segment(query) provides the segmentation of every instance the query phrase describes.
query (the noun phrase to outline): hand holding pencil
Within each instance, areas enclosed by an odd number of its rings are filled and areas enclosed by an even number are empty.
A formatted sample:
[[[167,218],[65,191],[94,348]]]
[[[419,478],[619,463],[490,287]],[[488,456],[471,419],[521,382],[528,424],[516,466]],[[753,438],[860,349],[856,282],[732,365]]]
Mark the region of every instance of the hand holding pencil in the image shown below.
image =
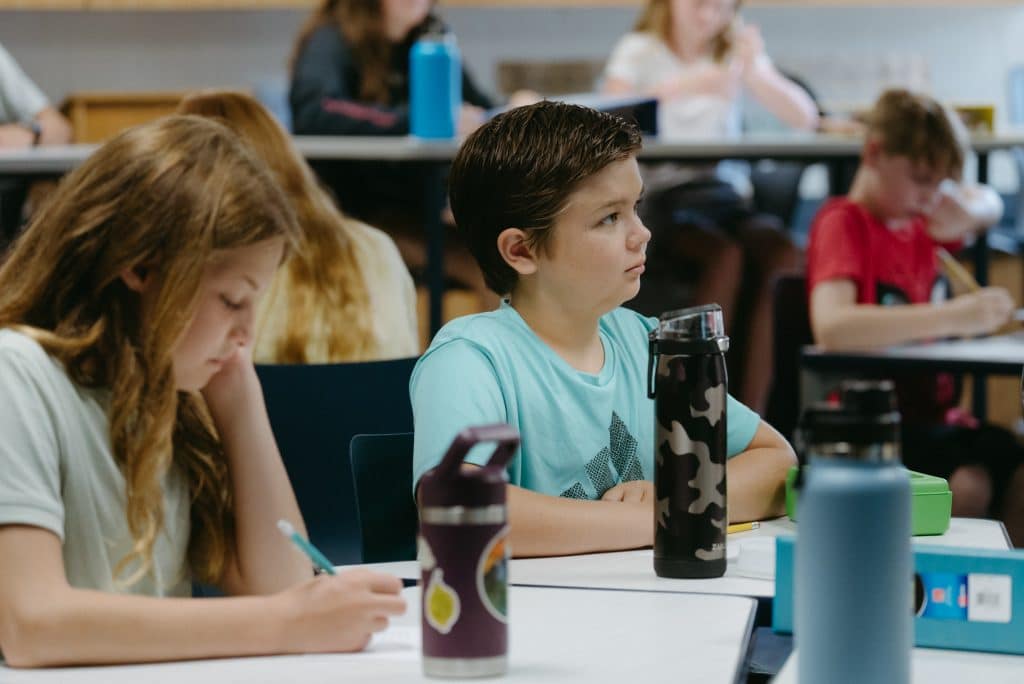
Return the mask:
[[[937,254],[947,275],[957,288],[965,293],[946,303],[955,319],[956,334],[964,336],[984,335],[999,332],[1007,332],[1018,327],[1014,322],[1014,302],[1007,291],[1000,287],[982,287],[966,269],[944,248],[938,246]]]

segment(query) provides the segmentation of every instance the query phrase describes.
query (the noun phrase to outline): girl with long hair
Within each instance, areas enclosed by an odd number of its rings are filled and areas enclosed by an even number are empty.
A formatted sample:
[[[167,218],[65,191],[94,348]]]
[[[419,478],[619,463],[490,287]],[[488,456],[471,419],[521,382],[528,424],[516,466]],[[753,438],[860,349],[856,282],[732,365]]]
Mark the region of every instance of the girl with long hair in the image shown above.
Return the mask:
[[[383,232],[343,215],[320,185],[282,127],[260,103],[247,94],[227,91],[204,91],[184,98],[177,112],[205,116],[222,122],[237,133],[269,167],[295,209],[299,230],[296,247],[276,276],[257,313],[254,357],[257,362],[282,363],[319,363],[405,357],[419,355],[415,291],[410,276],[392,240]]]
[[[364,572],[314,580],[311,566],[274,528],[282,517],[305,533],[300,513],[276,448],[251,357],[255,307],[298,232],[291,206],[265,167],[225,126],[197,117],[171,117],[128,130],[108,142],[66,178],[14,246],[0,270],[0,544],[0,648],[8,665],[18,667],[134,662],[241,655],[361,649],[404,605],[397,579]],[[216,584],[235,599],[189,599],[192,580]]]
[[[749,171],[741,165],[725,163],[711,166],[668,164],[644,167],[646,194],[645,220],[655,234],[650,248],[652,258],[639,305],[653,307],[677,305],[658,300],[651,291],[666,292],[682,265],[698,272],[694,298],[699,303],[712,301],[720,303],[728,320],[741,319],[733,336],[737,396],[749,406],[763,412],[772,368],[763,361],[770,358],[772,281],[782,271],[798,268],[802,258],[775,218],[751,210]],[[778,71],[765,53],[763,40],[756,26],[744,25],[738,14],[742,0],[648,0],[633,30],[618,42],[607,64],[603,89],[610,94],[645,94],[659,99],[658,136],[667,141],[736,138],[741,132],[741,96],[745,91],[791,128],[812,129],[818,124],[818,110],[808,94]]]

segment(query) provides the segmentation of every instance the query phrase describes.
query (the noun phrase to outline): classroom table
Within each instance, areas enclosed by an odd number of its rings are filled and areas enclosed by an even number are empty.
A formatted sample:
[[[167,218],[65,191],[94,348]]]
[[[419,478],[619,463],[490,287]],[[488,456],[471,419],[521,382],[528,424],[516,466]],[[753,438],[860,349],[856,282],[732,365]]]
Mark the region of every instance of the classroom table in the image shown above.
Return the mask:
[[[1020,684],[1024,675],[1024,656],[939,649],[914,648],[911,657],[912,668],[911,679],[912,684],[962,684],[967,681],[988,684]],[[797,658],[794,650],[776,677],[772,680],[773,684],[797,684]]]
[[[785,534],[796,535],[797,525],[786,517],[761,522],[759,529],[731,534],[727,538],[727,552],[729,559],[725,575],[721,578],[684,580],[658,577],[653,571],[653,553],[651,549],[542,558],[512,559],[509,570],[509,582],[517,586],[555,587],[585,589],[610,589],[637,592],[676,593],[680,592],[735,595],[766,599],[774,597],[774,537]],[[1011,548],[1004,526],[1000,521],[963,518],[953,518],[948,531],[942,535],[913,537],[914,544],[982,548],[1004,550]],[[416,561],[401,561],[363,566],[393,574],[407,580],[418,580],[420,572]],[[749,563],[744,557],[745,548],[750,556]]]
[[[417,164],[430,171],[424,174],[424,229],[428,237],[427,279],[430,296],[430,328],[432,335],[440,327],[443,290],[443,264],[444,230],[439,213],[444,201],[443,172],[458,151],[459,141],[426,141],[407,136],[295,136],[293,140],[303,156],[310,161],[390,161]],[[736,140],[668,142],[653,138],[646,139],[638,158],[644,161],[713,162],[725,159],[757,160],[768,159],[823,163],[829,168],[830,189],[833,194],[841,191],[837,185],[838,170],[843,163],[858,158],[862,142],[858,138],[819,134],[776,133],[772,134],[752,134]],[[0,150],[0,178],[26,179],[58,176],[80,164],[98,146],[80,144],[13,150]],[[990,152],[1024,145],[1024,130],[972,136],[972,147],[978,157],[978,179],[984,183],[988,176],[988,157]],[[982,285],[987,281],[987,245],[983,233],[975,244],[975,276]]]
[[[825,351],[815,346],[805,347],[801,353],[801,391],[802,403],[806,404],[823,398],[836,374],[865,373],[876,374],[888,372],[921,371],[1020,376],[1024,362],[1024,332],[1015,332],[1002,335],[901,345],[877,350],[851,351]],[[975,414],[982,418],[986,415],[985,392],[976,390],[973,394]]]
[[[651,684],[684,680],[712,684],[736,684],[743,681],[755,606],[751,598],[680,594],[666,596],[608,591],[586,591],[512,586],[509,590],[509,671],[500,681],[547,683],[644,682]],[[419,588],[404,589],[409,608],[365,653],[239,658],[109,667],[14,670],[0,666],[0,684],[111,684],[143,682],[147,684],[206,684],[304,682],[382,682],[441,681],[424,677],[421,672],[419,637]]]

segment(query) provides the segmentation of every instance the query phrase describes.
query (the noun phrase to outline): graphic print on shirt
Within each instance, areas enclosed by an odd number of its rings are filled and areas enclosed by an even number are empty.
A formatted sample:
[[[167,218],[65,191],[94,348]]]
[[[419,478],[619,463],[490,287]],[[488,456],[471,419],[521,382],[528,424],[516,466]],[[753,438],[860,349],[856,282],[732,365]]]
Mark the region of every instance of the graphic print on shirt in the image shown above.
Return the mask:
[[[623,482],[643,480],[643,474],[638,455],[638,443],[619,416],[613,410],[609,429],[609,446],[603,448],[585,464],[585,471],[597,494],[598,499],[610,488]],[[559,496],[576,499],[589,499],[583,484],[578,481],[562,492]]]
[[[884,306],[898,306],[912,304],[911,299],[903,289],[895,285],[879,281],[876,284],[876,296],[877,304]],[[931,287],[928,302],[935,304],[945,301],[951,297],[949,281],[942,275],[936,277]]]

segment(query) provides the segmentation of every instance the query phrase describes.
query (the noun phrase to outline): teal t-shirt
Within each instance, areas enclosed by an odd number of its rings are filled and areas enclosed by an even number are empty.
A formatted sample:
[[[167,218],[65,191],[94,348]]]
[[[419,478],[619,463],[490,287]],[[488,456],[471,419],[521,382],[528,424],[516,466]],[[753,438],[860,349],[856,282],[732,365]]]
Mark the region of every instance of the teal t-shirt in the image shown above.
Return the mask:
[[[613,486],[625,481],[653,479],[654,445],[654,403],[647,395],[648,334],[657,322],[622,307],[600,318],[599,333],[605,355],[604,368],[596,375],[575,370],[535,335],[513,307],[504,302],[498,310],[456,319],[441,329],[413,371],[410,386],[415,425],[413,487],[425,472],[438,464],[455,436],[466,427],[505,421],[520,431],[521,447],[508,468],[511,483],[540,493],[583,499],[596,499]],[[730,396],[727,403],[727,450],[729,458],[743,451],[751,442],[759,424],[759,416]],[[494,445],[481,445],[470,452],[466,461],[482,465],[488,459]]]

